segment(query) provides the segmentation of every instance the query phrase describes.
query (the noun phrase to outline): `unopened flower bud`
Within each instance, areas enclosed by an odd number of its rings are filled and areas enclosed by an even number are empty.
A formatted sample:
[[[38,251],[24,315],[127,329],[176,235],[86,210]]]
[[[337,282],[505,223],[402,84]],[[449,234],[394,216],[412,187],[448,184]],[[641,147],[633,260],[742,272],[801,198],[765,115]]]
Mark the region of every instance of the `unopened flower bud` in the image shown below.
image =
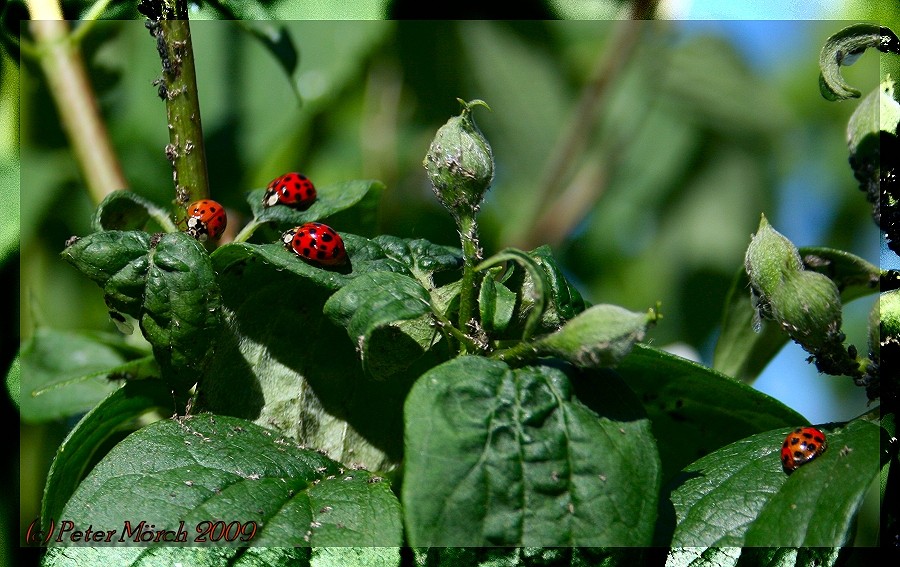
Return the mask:
[[[765,298],[771,296],[779,288],[789,275],[797,272],[803,269],[801,258],[797,249],[792,242],[772,227],[763,215],[758,230],[753,237],[745,255],[745,268],[752,286]]]
[[[456,217],[471,215],[476,211],[492,181],[494,166],[491,147],[475,123],[472,117],[472,108],[477,105],[488,106],[482,100],[467,102],[460,100],[463,109],[460,115],[451,118],[438,131],[423,162],[436,194],[441,203]]]
[[[834,282],[826,276],[816,272],[802,270],[794,272],[788,275],[781,286],[769,297],[773,317],[791,337],[809,352],[814,353],[827,344],[832,343],[840,344],[844,338],[841,333],[842,305],[839,292]]]

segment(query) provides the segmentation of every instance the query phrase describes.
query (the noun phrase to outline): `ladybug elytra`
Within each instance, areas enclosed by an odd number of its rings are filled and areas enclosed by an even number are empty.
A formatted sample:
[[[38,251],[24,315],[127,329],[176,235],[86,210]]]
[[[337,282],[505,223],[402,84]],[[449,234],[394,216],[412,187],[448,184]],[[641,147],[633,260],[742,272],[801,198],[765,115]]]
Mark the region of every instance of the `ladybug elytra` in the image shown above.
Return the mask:
[[[187,207],[186,232],[196,239],[202,242],[210,238],[214,240],[219,238],[224,231],[227,223],[227,219],[224,207],[214,200],[206,199],[193,202]]]
[[[278,177],[269,183],[263,197],[263,207],[270,207],[280,204],[301,210],[307,209],[316,199],[317,193],[312,181],[304,175],[295,172],[291,172]]]
[[[784,471],[789,474],[797,468],[824,453],[827,447],[827,441],[824,433],[815,427],[798,427],[787,435],[782,445],[781,454],[781,460]]]
[[[347,258],[346,251],[340,235],[327,225],[315,222],[310,222],[283,232],[282,241],[286,247],[302,258],[311,262],[327,266],[335,266],[345,263]]]

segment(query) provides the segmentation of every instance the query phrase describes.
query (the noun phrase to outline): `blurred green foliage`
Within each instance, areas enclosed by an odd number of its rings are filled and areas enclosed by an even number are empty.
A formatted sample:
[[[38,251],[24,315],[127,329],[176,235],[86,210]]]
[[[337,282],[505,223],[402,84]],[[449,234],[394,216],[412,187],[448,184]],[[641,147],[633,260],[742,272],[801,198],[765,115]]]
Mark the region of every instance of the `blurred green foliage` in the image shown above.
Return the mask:
[[[873,239],[858,236],[875,230],[848,166],[844,130],[854,106],[824,102],[817,89],[817,53],[826,37],[841,27],[834,22],[795,23],[796,38],[780,64],[763,64],[739,48],[739,37],[687,31],[682,22],[647,22],[633,45],[615,33],[620,22],[468,21],[281,22],[296,44],[300,61],[290,77],[266,48],[234,23],[194,21],[193,34],[212,195],[230,209],[229,226],[239,228],[250,213],[243,194],[290,170],[300,170],[322,185],[353,179],[378,179],[386,185],[373,232],[457,245],[454,223],[434,199],[421,163],[436,128],[459,109],[455,98],[484,98],[494,111],[479,115],[479,125],[491,142],[497,164],[495,184],[482,208],[482,244],[489,254],[509,245],[534,247],[547,242],[586,299],[640,310],[661,301],[665,317],[650,335],[654,344],[683,343],[708,357],[726,293],[762,211],[777,225],[803,231],[807,209],[787,206],[786,188],[799,186],[817,216],[816,242],[795,242],[847,249],[874,261]],[[38,326],[115,331],[97,288],[58,258],[67,237],[88,233],[93,210],[36,64],[26,58],[18,69],[4,50],[0,63],[0,254],[6,277],[21,237],[21,295],[12,311],[21,313],[21,327],[12,334],[30,336]],[[86,35],[83,47],[100,106],[132,190],[166,208],[174,198],[170,171],[163,149],[167,141],[164,107],[151,83],[161,74],[154,44],[140,21],[101,21]],[[331,17],[328,3],[262,2],[275,18]],[[626,64],[594,96],[589,86],[617,44],[627,45]],[[844,76],[864,93],[878,85],[878,59],[866,56]],[[43,473],[23,475],[22,520],[35,517]],[[387,1],[356,3],[356,17],[385,17]],[[198,17],[214,17],[235,2],[205,2]],[[33,456],[46,459],[59,443],[52,432]],[[574,152],[557,155],[578,131]],[[557,177],[547,178],[554,159],[563,164]],[[585,113],[580,102],[593,95],[593,112]],[[308,12],[286,11],[288,5],[316,6]]]

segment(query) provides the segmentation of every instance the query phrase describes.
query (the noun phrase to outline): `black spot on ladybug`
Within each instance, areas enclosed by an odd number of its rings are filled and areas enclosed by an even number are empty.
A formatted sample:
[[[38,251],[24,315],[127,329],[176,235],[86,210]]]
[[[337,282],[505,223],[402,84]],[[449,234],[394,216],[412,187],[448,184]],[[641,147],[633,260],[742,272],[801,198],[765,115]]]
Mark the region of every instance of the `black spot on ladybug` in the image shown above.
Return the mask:
[[[817,447],[815,443],[808,443],[806,446],[808,450],[812,451],[816,451]]]
[[[309,258],[311,255],[311,249],[309,248],[305,248],[302,250],[302,254],[306,257]]]
[[[804,438],[808,439],[812,439],[813,435],[811,433],[807,432],[803,432],[802,435]]]
[[[316,255],[319,260],[321,260],[325,259],[327,255],[325,251],[323,250],[318,250]]]
[[[321,237],[322,241],[325,242],[329,242],[333,240],[333,239],[332,235],[326,232],[324,232]]]
[[[790,439],[790,445],[792,445],[792,446],[797,444],[801,441],[799,440],[801,439],[794,437]]]
[[[804,457],[804,453],[801,451],[795,451],[793,454],[795,459],[801,459]]]

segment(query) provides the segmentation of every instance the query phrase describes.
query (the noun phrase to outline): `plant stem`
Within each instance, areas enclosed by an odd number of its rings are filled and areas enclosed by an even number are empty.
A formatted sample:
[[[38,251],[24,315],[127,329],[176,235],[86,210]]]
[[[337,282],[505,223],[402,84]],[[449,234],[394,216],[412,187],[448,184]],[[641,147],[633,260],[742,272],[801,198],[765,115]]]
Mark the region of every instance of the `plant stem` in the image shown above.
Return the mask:
[[[506,349],[494,351],[489,357],[509,363],[530,359],[535,357],[537,352],[534,347],[530,342],[524,341],[514,346]]]
[[[31,19],[29,26],[35,38],[41,65],[65,131],[85,180],[89,194],[97,204],[113,191],[127,188],[127,183],[111,143],[107,130],[100,114],[93,89],[90,83],[78,45],[70,37],[68,24],[63,20],[59,4],[52,0],[26,0]]]
[[[159,93],[166,103],[169,143],[165,148],[165,156],[172,164],[176,198],[175,219],[177,225],[183,221],[186,213],[185,205],[196,200],[209,198],[210,194],[196,79],[196,75],[186,0],[158,0],[161,17],[158,21],[151,20],[151,32],[157,40],[157,48],[162,62],[163,76]]]
[[[442,330],[454,338],[467,349],[473,352],[477,350],[477,347],[474,341],[468,336],[458,329],[432,305],[432,312],[434,316],[440,324]]]
[[[478,239],[477,223],[474,211],[469,214],[460,215],[458,219],[458,225],[460,232],[464,263],[460,294],[459,319],[459,329],[465,333],[469,326],[472,316],[481,273],[476,271],[475,266],[481,261],[481,251]],[[462,347],[466,346],[463,342]]]

